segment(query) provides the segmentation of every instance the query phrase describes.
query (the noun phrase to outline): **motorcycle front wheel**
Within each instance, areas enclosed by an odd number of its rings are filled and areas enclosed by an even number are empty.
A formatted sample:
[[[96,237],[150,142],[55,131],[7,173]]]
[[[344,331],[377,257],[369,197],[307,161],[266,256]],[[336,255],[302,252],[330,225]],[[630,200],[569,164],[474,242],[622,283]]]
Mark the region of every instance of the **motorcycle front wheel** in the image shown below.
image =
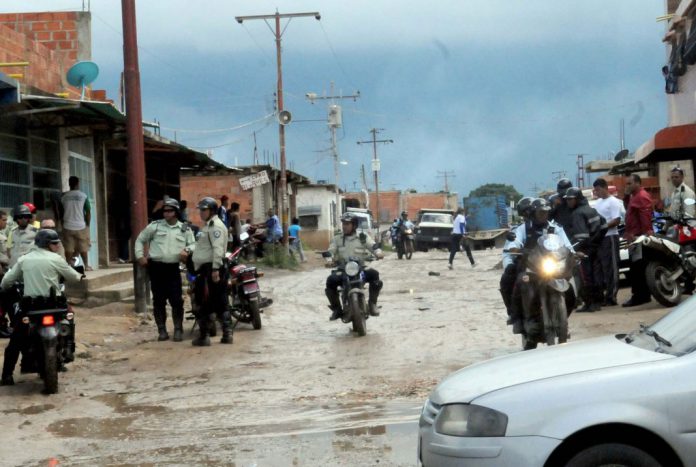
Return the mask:
[[[364,296],[354,293],[350,295],[350,303],[352,318],[353,330],[361,337],[366,335],[366,322],[365,315],[362,309],[366,306]]]
[[[408,239],[405,243],[405,255],[407,260],[410,260],[414,251],[414,246],[412,241]]]
[[[670,280],[669,276],[673,274],[674,270],[656,261],[651,261],[646,267],[646,281],[651,295],[661,304],[667,307],[671,307],[675,306],[681,302],[682,288],[680,284],[675,280]]]

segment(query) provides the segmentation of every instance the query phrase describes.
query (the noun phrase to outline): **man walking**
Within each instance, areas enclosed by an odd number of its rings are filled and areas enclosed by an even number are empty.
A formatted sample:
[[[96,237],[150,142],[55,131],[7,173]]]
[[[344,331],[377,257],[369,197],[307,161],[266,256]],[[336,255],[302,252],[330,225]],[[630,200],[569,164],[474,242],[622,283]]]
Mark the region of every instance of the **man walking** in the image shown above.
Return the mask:
[[[472,267],[476,265],[467,241],[464,238],[467,232],[466,229],[466,225],[465,208],[458,208],[456,216],[453,225],[453,229],[451,235],[451,239],[449,261],[448,268],[453,270],[453,261],[456,254],[460,250],[462,243]]]
[[[687,205],[683,202],[687,199],[696,199],[696,196],[693,190],[684,183],[684,174],[683,169],[677,166],[671,169],[670,178],[672,184],[674,188],[671,197],[671,201],[669,209],[669,216],[675,219],[679,219],[685,216],[688,217],[694,217],[695,209],[695,204]]]
[[[79,190],[79,178],[72,175],[69,179],[69,184],[70,190],[61,196],[62,212],[63,234],[63,242],[68,262],[73,258],[76,253],[81,255],[86,270],[91,272],[92,268],[88,265],[88,253],[90,245],[90,240],[89,229],[91,218],[91,209],[88,197],[85,193]]]
[[[622,216],[623,206],[620,200],[615,197],[610,195],[606,180],[599,178],[593,184],[595,195],[599,198],[595,205],[597,212],[606,219],[608,229],[605,236],[602,240],[599,250],[599,257],[601,265],[602,277],[602,290],[604,298],[603,303],[604,306],[617,306],[617,301],[619,264],[620,258],[618,225],[620,224]]]
[[[652,199],[646,190],[642,188],[640,175],[631,174],[626,177],[625,188],[625,194],[630,196],[625,219],[625,239],[630,245],[639,235],[652,235],[652,209],[653,205]],[[631,261],[629,277],[631,283],[632,297],[621,305],[624,307],[630,307],[640,305],[651,301],[645,277],[645,261]]]
[[[164,202],[163,209],[164,219],[155,221],[148,225],[138,236],[134,246],[135,258],[141,266],[147,267],[151,284],[153,299],[153,312],[158,331],[158,341],[165,341],[169,339],[166,327],[166,304],[168,300],[172,310],[172,320],[174,324],[174,342],[181,342],[183,337],[183,321],[184,311],[183,306],[181,273],[179,267],[179,262],[185,262],[194,247],[195,240],[192,232],[188,225],[179,221],[177,217],[180,209],[179,203],[174,198],[170,198]],[[147,245],[147,253],[144,252]]]

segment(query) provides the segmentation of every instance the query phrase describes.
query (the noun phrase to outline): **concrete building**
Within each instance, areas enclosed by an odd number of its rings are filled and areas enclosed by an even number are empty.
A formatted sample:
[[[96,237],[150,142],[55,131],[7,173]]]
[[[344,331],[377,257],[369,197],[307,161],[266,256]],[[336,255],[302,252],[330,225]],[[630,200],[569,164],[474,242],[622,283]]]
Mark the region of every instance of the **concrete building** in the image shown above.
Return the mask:
[[[297,216],[302,227],[301,236],[304,243],[316,250],[323,250],[327,249],[334,233],[334,222],[338,214],[336,203],[335,185],[325,184],[306,184],[298,186],[297,197]]]

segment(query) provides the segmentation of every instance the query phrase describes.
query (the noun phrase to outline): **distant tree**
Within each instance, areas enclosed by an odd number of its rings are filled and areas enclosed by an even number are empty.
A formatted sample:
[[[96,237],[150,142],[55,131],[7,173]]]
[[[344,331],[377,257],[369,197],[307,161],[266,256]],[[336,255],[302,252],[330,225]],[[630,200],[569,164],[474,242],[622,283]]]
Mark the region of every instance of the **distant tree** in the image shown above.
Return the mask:
[[[480,186],[469,193],[469,197],[495,196],[500,195],[504,195],[508,204],[511,201],[516,202],[524,196],[513,187],[515,186],[495,183],[489,183]]]

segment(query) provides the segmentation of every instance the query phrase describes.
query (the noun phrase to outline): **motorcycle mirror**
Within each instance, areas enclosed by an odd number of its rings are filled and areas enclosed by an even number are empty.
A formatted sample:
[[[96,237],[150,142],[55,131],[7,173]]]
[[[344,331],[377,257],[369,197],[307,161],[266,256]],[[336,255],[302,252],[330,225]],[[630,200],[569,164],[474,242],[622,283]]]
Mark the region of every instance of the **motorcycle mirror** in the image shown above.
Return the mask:
[[[243,232],[239,237],[241,242],[243,242],[249,238],[249,234],[247,232]]]
[[[696,204],[696,200],[695,200],[692,198],[688,198],[684,200],[684,204],[688,206],[690,206]]]

